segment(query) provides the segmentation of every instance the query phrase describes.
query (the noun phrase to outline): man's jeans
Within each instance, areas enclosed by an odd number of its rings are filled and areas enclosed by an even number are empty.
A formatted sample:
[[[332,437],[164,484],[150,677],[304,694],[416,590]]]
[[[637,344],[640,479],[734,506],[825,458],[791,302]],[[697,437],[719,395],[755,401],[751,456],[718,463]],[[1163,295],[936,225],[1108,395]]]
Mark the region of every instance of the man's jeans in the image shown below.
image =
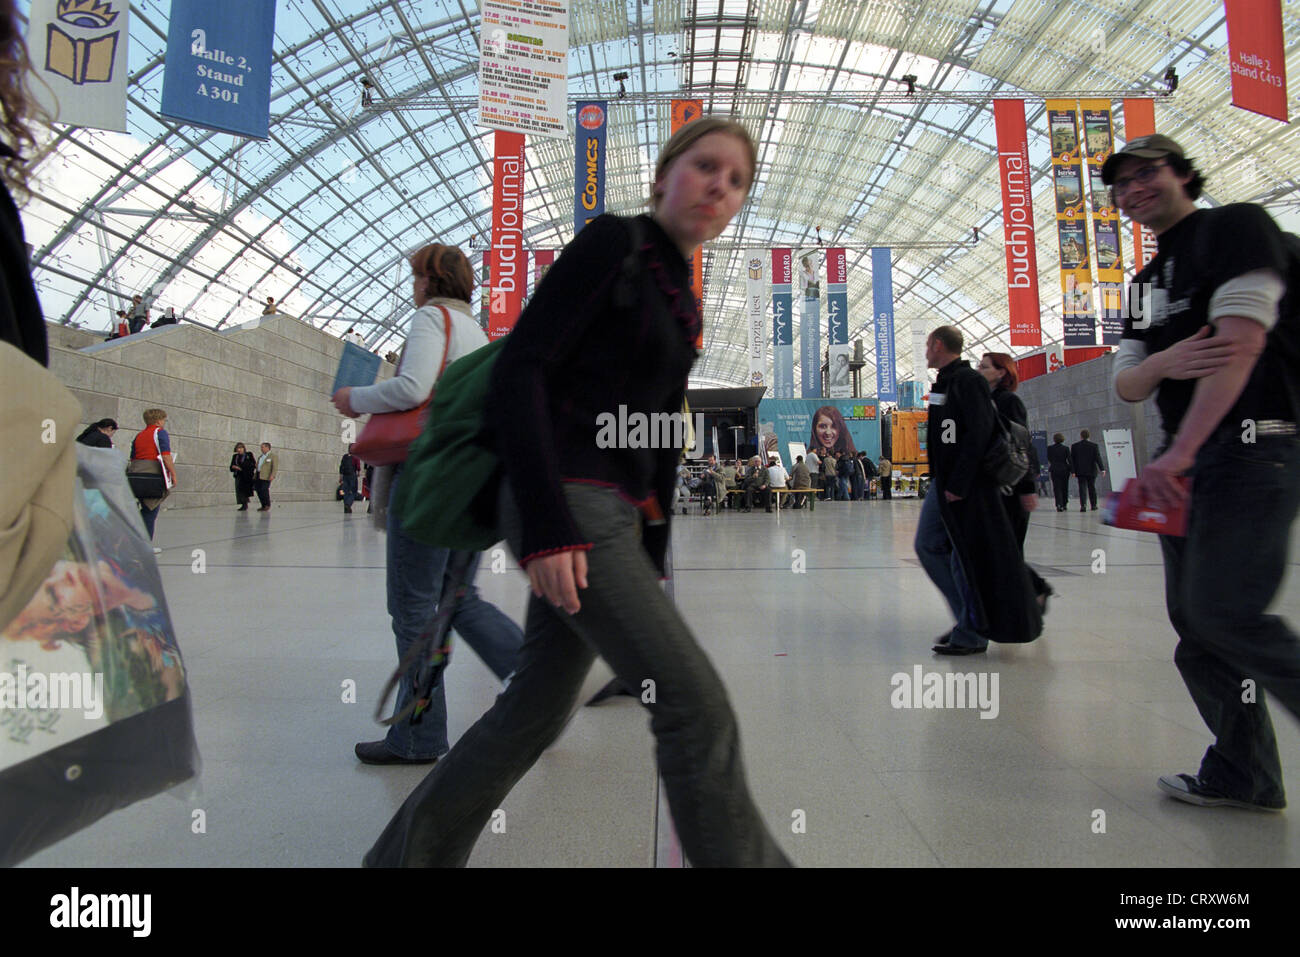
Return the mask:
[[[345,476],[341,478],[343,494],[343,500],[345,508],[350,508],[354,502],[357,496],[357,486],[356,475],[349,477]]]
[[[914,543],[917,556],[931,580],[942,593],[954,616],[955,623],[950,640],[952,646],[982,648],[989,642],[973,628],[969,610],[969,590],[960,562],[943,521],[938,498],[942,493],[935,484],[931,483],[923,503]]]
[[[389,509],[387,529],[387,607],[396,641],[399,662],[429,624],[446,583],[445,572],[452,552],[447,549],[423,544],[403,534],[395,509]],[[451,624],[458,638],[471,647],[498,679],[504,680],[514,670],[523,636],[517,624],[497,608],[480,597],[472,582],[479,563],[476,558],[467,571],[470,587],[458,603]],[[445,680],[433,689],[431,702],[418,725],[405,719],[391,726],[385,739],[387,747],[395,754],[409,758],[437,758],[448,752]],[[409,671],[400,681],[394,715],[406,707],[414,695],[413,676]],[[395,496],[401,469],[391,483],[391,493]]]
[[[1192,492],[1186,538],[1161,537],[1166,575],[1166,604],[1180,641],[1173,657],[1201,715],[1216,740],[1204,756],[1198,775],[1207,785],[1239,799],[1270,805],[1285,801],[1281,764],[1263,690],[1275,696],[1294,715],[1300,716],[1300,639],[1281,617],[1265,614],[1284,578],[1291,526],[1300,506],[1300,439],[1259,436],[1255,444],[1242,443],[1240,427],[1222,428],[1199,450],[1192,472]]]
[[[604,658],[625,685],[644,698],[675,826],[687,857],[696,866],[789,866],[787,859],[765,825],[748,791],[735,718],[720,678],[659,583],[657,571],[641,544],[639,513],[613,490],[568,482],[562,488],[574,522],[592,546],[588,554],[588,587],[578,591],[581,609],[572,617],[533,595],[530,599],[525,640],[515,675],[489,711],[469,729],[408,798],[364,860],[367,866],[463,866],[495,809],[568,723],[584,680],[597,653]],[[503,496],[502,523],[508,542],[518,555],[521,527],[508,493]]]

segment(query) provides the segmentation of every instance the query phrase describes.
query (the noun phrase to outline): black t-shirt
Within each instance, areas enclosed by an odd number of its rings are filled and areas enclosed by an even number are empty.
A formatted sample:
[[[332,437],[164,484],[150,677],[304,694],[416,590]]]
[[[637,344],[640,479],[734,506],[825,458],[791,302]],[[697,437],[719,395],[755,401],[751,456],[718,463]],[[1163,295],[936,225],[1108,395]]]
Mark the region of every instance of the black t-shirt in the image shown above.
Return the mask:
[[[1158,254],[1135,277],[1129,288],[1129,300],[1123,338],[1144,341],[1148,355],[1166,349],[1207,325],[1210,302],[1217,289],[1229,280],[1257,270],[1269,269],[1294,285],[1296,277],[1287,277],[1289,258],[1283,234],[1265,210],[1253,204],[1233,204],[1210,210],[1197,210],[1158,237]],[[1222,421],[1239,421],[1244,418],[1295,420],[1284,375],[1295,377],[1300,370],[1284,356],[1300,356],[1300,312],[1284,299],[1281,315],[1241,395]],[[1166,433],[1175,434],[1192,400],[1198,379],[1164,379],[1159,386],[1156,399]]]

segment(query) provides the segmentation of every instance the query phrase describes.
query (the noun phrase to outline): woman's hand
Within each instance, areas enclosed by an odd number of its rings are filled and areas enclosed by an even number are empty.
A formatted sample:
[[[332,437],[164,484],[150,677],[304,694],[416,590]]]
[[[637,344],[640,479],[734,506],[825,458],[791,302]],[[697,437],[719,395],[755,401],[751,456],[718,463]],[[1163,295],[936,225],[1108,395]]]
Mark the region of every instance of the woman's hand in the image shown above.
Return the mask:
[[[1034,511],[1038,506],[1038,498],[1036,494],[1030,493],[1019,495],[1019,498],[1022,508],[1026,513]]]
[[[344,415],[351,418],[358,418],[361,413],[356,412],[351,405],[350,399],[351,387],[344,387],[335,392],[331,400],[334,405],[339,412]]]
[[[536,558],[528,564],[527,569],[533,594],[543,598],[570,614],[576,614],[581,606],[576,589],[588,587],[586,552],[580,549]]]

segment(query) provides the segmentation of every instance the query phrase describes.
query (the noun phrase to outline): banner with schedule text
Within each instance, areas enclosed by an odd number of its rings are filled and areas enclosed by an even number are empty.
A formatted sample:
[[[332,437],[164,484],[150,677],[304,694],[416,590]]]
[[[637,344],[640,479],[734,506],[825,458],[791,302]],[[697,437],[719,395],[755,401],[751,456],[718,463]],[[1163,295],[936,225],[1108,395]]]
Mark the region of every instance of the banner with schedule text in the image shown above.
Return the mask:
[[[1145,98],[1128,98],[1123,101],[1126,142],[1156,132],[1154,113],[1154,100]],[[1135,271],[1140,271],[1157,254],[1157,243],[1155,234],[1147,227],[1133,222],[1133,235]]]
[[[876,388],[878,402],[898,402],[898,390],[896,376],[893,293],[892,286],[892,250],[887,247],[872,248],[872,286],[876,363]],[[917,373],[925,367],[922,361]]]
[[[574,214],[575,236],[590,221],[604,213],[604,201],[607,131],[607,101],[581,101],[576,104],[575,117],[575,189]]]
[[[523,242],[524,134],[496,129],[494,136],[494,166],[491,246],[489,250],[490,284],[488,337],[493,340],[506,334],[512,329],[520,314],[526,283],[526,257]]]
[[[788,248],[775,248],[771,253],[772,302],[773,320],[773,398],[794,398],[793,353],[792,276],[793,251]]]
[[[1285,44],[1280,0],[1225,0],[1226,20],[1233,106],[1288,123]]]
[[[125,0],[100,5],[93,16],[85,16],[62,0],[32,0],[28,14],[27,43],[31,72],[35,75],[26,83],[31,96],[54,121],[73,126],[127,132],[126,120],[130,8]]]
[[[703,101],[699,99],[672,99],[670,116],[671,132],[675,133],[679,128],[687,123],[699,118],[703,115]],[[689,262],[692,288],[697,302],[703,310],[703,289],[702,248],[697,250]],[[695,344],[697,350],[703,347],[703,321],[700,334]]]
[[[1083,149],[1079,132],[1077,106],[1074,100],[1050,99],[1045,102],[1052,161],[1060,270],[1061,301],[1066,345],[1094,345],[1096,341],[1096,323],[1092,300],[1092,275],[1083,172]]]
[[[851,351],[848,340],[847,277],[847,263],[845,248],[827,248],[826,253],[827,289],[826,302],[827,306],[828,362],[827,395],[836,398],[849,398],[853,393],[850,365]]]
[[[479,116],[478,125],[504,131],[535,134],[555,138],[567,138],[569,7],[567,0],[547,0],[543,4],[532,0],[480,0]]]
[[[744,258],[746,270],[746,312],[747,344],[749,355],[749,387],[764,387],[768,385],[766,373],[766,308],[767,292],[765,256],[761,250],[751,249],[746,252]]]
[[[1032,169],[1029,164],[1024,101],[1019,99],[994,99],[994,106],[999,176],[1003,202],[1003,221],[1010,323],[1010,346],[1041,346],[1042,337],[1031,185]]]
[[[1087,161],[1089,193],[1097,267],[1097,296],[1102,328],[1102,344],[1117,345],[1123,332],[1124,301],[1124,273],[1119,212],[1111,205],[1109,188],[1102,182],[1101,171],[1106,159],[1112,154],[1114,145],[1113,120],[1110,100],[1080,100],[1082,114]]]
[[[226,6],[199,0],[171,0],[160,115],[193,125],[259,139],[268,139],[272,52],[275,22],[275,0],[243,0],[236,16]]]

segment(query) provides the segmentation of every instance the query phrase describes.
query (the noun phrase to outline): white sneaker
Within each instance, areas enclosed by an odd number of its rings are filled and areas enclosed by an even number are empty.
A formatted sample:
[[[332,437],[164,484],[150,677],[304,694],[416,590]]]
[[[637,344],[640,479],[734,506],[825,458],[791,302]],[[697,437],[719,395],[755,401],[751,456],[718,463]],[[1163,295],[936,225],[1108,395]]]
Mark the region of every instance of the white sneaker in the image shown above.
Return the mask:
[[[163,551],[161,548],[157,547],[153,547],[153,553],[155,554],[159,554]]]

